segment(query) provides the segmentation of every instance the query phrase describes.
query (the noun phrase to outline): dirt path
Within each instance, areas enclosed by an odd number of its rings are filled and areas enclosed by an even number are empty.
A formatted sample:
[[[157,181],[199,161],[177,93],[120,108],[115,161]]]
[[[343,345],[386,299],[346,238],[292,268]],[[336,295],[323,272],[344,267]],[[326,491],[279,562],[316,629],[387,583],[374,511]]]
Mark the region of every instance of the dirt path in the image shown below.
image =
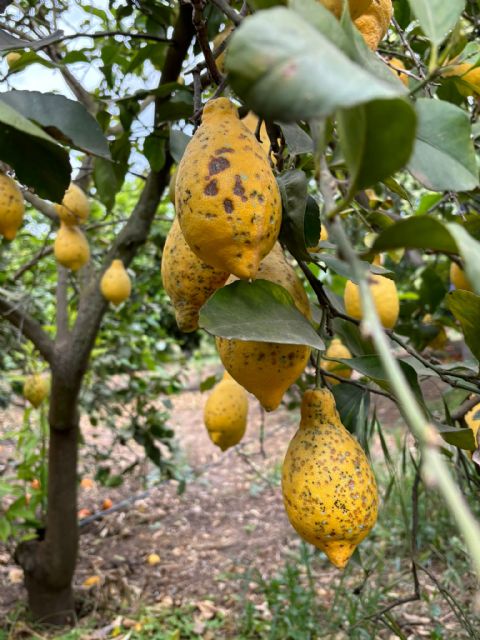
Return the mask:
[[[295,427],[297,416],[281,409],[265,418],[264,458],[259,448],[260,414],[258,403],[251,401],[248,430],[241,447],[223,453],[210,442],[203,425],[202,414],[206,394],[187,392],[173,398],[170,425],[174,430],[190,478],[183,493],[179,494],[177,481],[170,481],[153,488],[149,496],[84,528],[81,537],[80,555],[75,581],[79,588],[88,576],[100,575],[104,597],[118,596],[131,601],[139,597],[148,602],[171,598],[177,603],[214,594],[218,602],[225,606],[232,605],[229,575],[253,566],[266,576],[276,566],[288,547],[298,545],[298,541],[285,516],[278,484],[279,466]],[[10,549],[0,544],[0,579],[7,589],[0,588],[0,614],[11,610],[24,596],[20,582],[21,576],[11,559]],[[95,486],[89,490],[80,488],[79,507],[97,511],[104,498],[110,498],[114,504],[143,490],[138,472],[116,489]],[[98,446],[97,432],[84,423],[83,430],[87,441],[94,439]],[[94,476],[94,470],[88,461],[82,464],[82,477]],[[152,567],[146,562],[150,553],[158,553],[161,561]],[[114,461],[128,460],[128,455],[120,450]],[[9,457],[9,449],[6,445],[0,454]]]

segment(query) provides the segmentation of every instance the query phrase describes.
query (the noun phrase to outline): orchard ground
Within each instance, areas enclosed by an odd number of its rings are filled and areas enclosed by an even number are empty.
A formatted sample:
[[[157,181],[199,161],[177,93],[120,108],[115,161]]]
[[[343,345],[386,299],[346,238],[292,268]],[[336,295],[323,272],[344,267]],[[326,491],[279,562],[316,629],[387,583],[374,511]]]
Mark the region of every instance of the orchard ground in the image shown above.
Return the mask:
[[[279,410],[265,417],[264,456],[259,438],[261,414],[258,403],[251,396],[248,432],[242,445],[223,454],[209,441],[201,419],[207,392],[185,391],[173,397],[170,424],[175,431],[186,487],[180,494],[177,480],[149,487],[149,495],[82,528],[80,555],[74,582],[82,607],[78,630],[55,634],[30,625],[25,615],[21,571],[12,563],[10,547],[0,547],[0,589],[1,639],[53,637],[90,640],[106,638],[174,640],[185,638],[258,638],[291,639],[330,638],[477,638],[479,624],[473,612],[474,583],[461,542],[439,498],[421,491],[419,502],[419,561],[428,573],[419,570],[422,599],[404,604],[382,614],[383,607],[413,594],[410,553],[410,534],[412,473],[410,464],[402,471],[402,444],[407,434],[396,408],[387,398],[376,398],[377,416],[385,429],[386,441],[372,440],[371,451],[383,505],[378,525],[359,550],[363,567],[353,560],[343,575],[329,565],[324,555],[301,543],[285,517],[280,490],[280,465],[298,420],[298,411]],[[155,475],[155,468],[140,463],[117,489],[95,485],[90,489],[79,488],[79,508],[98,512],[106,497],[117,503],[142,493]],[[143,453],[133,441],[115,451],[110,462],[113,473],[125,467]],[[82,424],[87,447],[108,448],[108,431],[92,427],[84,417]],[[94,459],[87,455],[80,460],[81,477],[94,478]],[[430,382],[424,385],[427,399],[437,404],[443,388]],[[13,443],[4,442],[0,454],[0,465],[10,465]],[[21,420],[20,408],[6,414],[0,427]],[[192,372],[185,386],[195,388],[203,376]],[[148,564],[150,553],[160,556],[158,564]],[[414,443],[407,437],[406,456]]]

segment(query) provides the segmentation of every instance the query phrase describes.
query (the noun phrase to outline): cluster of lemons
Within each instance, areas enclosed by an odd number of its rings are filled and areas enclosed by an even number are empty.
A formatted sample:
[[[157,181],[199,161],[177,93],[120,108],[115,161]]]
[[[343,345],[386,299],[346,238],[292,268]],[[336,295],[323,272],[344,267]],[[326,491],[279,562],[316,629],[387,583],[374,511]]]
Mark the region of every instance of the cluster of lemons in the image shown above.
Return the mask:
[[[54,205],[60,224],[54,243],[54,256],[59,264],[72,271],[76,271],[88,263],[90,257],[90,249],[86,238],[80,227],[87,222],[90,210],[90,205],[87,197],[80,187],[72,183],[67,190],[61,203]],[[0,173],[0,233],[7,241],[13,241],[24,220],[25,206],[22,191],[14,180],[4,173]],[[114,259],[104,273],[100,281],[100,290],[106,300],[118,305],[129,297],[131,290],[131,281],[121,260]],[[50,377],[43,373],[36,373],[26,377],[23,388],[23,394],[33,407],[38,408],[48,395],[50,390]]]
[[[80,227],[87,222],[90,211],[90,204],[85,192],[77,185],[71,182],[61,202],[53,205],[58,216],[60,224],[54,243],[54,256],[59,264],[72,271],[76,271],[87,264],[90,258],[90,249],[85,235]],[[0,172],[0,234],[10,241],[14,240],[23,222],[25,210],[23,194],[16,182],[8,175]],[[115,259],[110,265],[103,275],[99,285],[103,295],[107,300],[117,305],[128,298],[131,292],[131,282],[121,260]]]
[[[311,319],[310,305],[302,283],[277,241],[281,222],[281,198],[265,148],[255,138],[256,118],[242,122],[233,103],[224,97],[208,102],[204,109],[202,123],[187,147],[176,174],[172,197],[175,203],[176,216],[167,237],[162,258],[162,277],[164,286],[174,305],[178,326],[186,332],[198,328],[199,310],[215,290],[237,279],[264,279],[283,286],[291,295],[296,307],[307,319]],[[341,569],[346,565],[357,544],[369,533],[376,520],[378,499],[374,477],[364,452],[340,421],[332,393],[325,388],[305,392],[302,401],[302,417],[299,429],[289,445],[283,467],[282,487],[286,511],[291,523],[301,536],[324,551],[332,562]],[[248,391],[255,395],[265,409],[270,412],[278,407],[286,390],[300,375],[309,361],[311,349],[307,346],[222,338],[217,336],[216,344],[225,372],[222,380],[216,385],[205,404],[204,419],[211,440],[223,450],[237,444],[245,434],[248,412]]]

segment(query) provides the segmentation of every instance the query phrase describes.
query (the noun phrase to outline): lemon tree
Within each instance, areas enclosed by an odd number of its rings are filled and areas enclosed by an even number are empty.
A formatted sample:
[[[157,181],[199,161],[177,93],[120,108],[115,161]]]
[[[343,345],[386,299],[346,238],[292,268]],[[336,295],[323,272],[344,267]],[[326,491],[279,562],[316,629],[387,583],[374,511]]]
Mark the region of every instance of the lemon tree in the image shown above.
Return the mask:
[[[479,484],[475,467],[480,461],[475,423],[469,412],[479,403],[480,221],[478,161],[478,50],[474,2],[418,0],[338,2],[256,0],[129,3],[62,3],[59,7],[19,0],[3,3],[0,36],[4,82],[0,96],[0,360],[5,370],[48,375],[48,414],[49,478],[41,536],[18,543],[14,556],[24,571],[30,610],[37,619],[60,624],[74,620],[75,604],[72,586],[78,547],[76,496],[80,414],[111,421],[105,390],[107,377],[124,372],[132,381],[121,397],[135,406],[131,433],[154,462],[162,462],[157,440],[170,440],[166,419],[149,401],[156,394],[176,388],[175,379],[145,387],[139,371],[158,368],[159,354],[170,342],[198,340],[199,331],[215,337],[221,359],[236,382],[256,393],[268,411],[274,411],[293,382],[305,391],[305,410],[317,411],[317,397],[335,404],[323,422],[318,415],[304,418],[304,428],[322,441],[337,437],[360,459],[366,486],[374,487],[366,457],[344,428],[361,429],[369,417],[370,400],[380,393],[397,403],[418,447],[415,462],[429,483],[441,492],[457,524],[474,569],[480,576],[480,526],[452,473],[451,456],[460,456],[468,482]],[[302,518],[295,490],[309,484],[294,462],[305,453],[295,438],[285,469],[286,508],[299,535],[327,551],[341,567],[375,521],[376,501],[361,524],[355,491],[341,505],[329,493],[329,527],[319,534],[316,517]],[[445,385],[443,408],[433,407],[423,395],[422,382],[431,378]],[[461,363],[439,357],[452,336],[464,340]],[[234,439],[218,443],[223,449],[239,440],[246,410],[242,394],[241,411],[222,410],[222,415],[240,415]],[[337,536],[336,526],[357,512],[353,538]],[[22,503],[10,520],[26,519]],[[355,472],[341,458],[348,478]],[[61,90],[47,84],[51,73]]]

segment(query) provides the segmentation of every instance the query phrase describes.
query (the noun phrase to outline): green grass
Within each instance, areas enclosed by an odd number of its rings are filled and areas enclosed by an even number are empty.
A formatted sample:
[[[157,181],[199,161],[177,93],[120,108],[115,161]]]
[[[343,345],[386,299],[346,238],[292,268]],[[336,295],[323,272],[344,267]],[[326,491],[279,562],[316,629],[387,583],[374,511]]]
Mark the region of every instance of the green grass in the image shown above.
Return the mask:
[[[394,600],[412,595],[414,591],[410,560],[413,476],[415,472],[410,463],[403,466],[401,458],[396,465],[390,458],[385,466],[377,466],[377,476],[383,499],[378,523],[372,533],[362,544],[343,574],[339,573],[327,584],[317,579],[328,567],[325,557],[311,547],[302,543],[297,557],[290,558],[276,576],[267,581],[255,571],[247,571],[243,578],[246,584],[256,582],[255,596],[265,604],[259,607],[248,597],[246,587],[240,600],[243,613],[239,616],[237,640],[260,638],[266,640],[314,640],[318,638],[335,638],[338,633],[354,640],[388,637],[408,638],[399,625],[399,609],[394,609],[378,617],[379,611]],[[455,628],[444,629],[441,623],[433,622],[427,625],[431,640],[445,640],[467,638],[480,639],[480,618],[474,618],[469,606],[476,586],[465,550],[450,516],[438,495],[420,484],[418,540],[418,560],[439,582],[433,582],[423,571],[419,571],[422,588],[421,613],[437,621],[441,614],[452,613]],[[420,611],[420,602],[411,604],[410,612]],[[470,503],[475,505],[475,497],[472,492]]]

